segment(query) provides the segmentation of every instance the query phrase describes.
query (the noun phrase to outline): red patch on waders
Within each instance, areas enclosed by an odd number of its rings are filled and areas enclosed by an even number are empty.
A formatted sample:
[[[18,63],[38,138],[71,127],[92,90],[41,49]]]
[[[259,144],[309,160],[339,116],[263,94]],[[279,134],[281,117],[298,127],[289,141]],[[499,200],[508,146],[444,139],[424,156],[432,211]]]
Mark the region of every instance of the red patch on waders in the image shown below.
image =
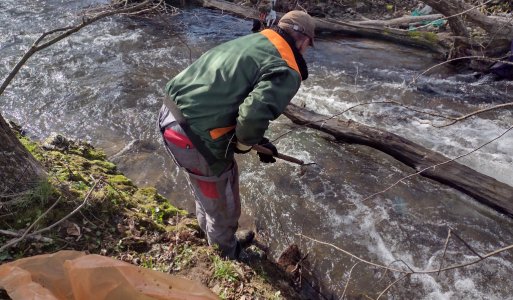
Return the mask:
[[[185,149],[189,149],[194,148],[194,146],[188,137],[178,132],[171,129],[172,128],[167,128],[164,133],[163,135],[166,140],[171,143],[181,148]]]
[[[172,128],[167,128],[164,133],[164,138],[169,142],[183,149],[190,149],[194,148],[194,146],[188,137],[178,132],[171,129]],[[193,180],[196,180],[201,191],[204,196],[209,198],[216,199],[220,198],[220,196],[215,182],[209,182],[198,179],[193,177]],[[205,176],[197,169],[190,170],[192,173],[201,176]]]
[[[205,181],[195,178],[195,179],[198,183],[198,185],[200,189],[204,196],[210,198],[214,199],[218,199],[220,196],[218,191],[216,182],[209,182]],[[192,172],[197,175],[204,176],[197,169],[193,169]]]

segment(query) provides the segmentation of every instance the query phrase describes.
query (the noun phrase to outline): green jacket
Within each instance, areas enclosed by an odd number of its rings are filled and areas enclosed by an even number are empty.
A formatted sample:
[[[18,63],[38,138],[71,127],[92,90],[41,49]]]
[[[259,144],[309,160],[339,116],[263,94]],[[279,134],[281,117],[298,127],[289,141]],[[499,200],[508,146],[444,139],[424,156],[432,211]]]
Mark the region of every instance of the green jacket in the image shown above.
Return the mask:
[[[233,147],[236,140],[247,145],[254,145],[262,139],[270,121],[276,119],[284,110],[299,88],[302,79],[306,79],[308,74],[305,62],[287,34],[279,29],[277,31],[267,30],[242,37],[217,46],[204,54],[195,62],[172,79],[166,86],[166,92],[176,103],[192,129],[202,140],[206,146],[219,161],[210,167],[215,172],[221,171],[233,161]]]

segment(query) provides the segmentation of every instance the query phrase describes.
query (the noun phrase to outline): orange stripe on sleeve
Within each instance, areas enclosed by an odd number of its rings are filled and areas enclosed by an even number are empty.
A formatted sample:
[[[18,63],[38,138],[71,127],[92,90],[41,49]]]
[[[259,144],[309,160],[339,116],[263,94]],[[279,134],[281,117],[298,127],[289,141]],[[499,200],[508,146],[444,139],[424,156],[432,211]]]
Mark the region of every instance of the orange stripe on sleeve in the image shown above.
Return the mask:
[[[234,125],[232,126],[230,126],[221,128],[217,128],[213,129],[210,131],[210,135],[213,140],[215,140],[224,135],[232,130],[237,126]]]

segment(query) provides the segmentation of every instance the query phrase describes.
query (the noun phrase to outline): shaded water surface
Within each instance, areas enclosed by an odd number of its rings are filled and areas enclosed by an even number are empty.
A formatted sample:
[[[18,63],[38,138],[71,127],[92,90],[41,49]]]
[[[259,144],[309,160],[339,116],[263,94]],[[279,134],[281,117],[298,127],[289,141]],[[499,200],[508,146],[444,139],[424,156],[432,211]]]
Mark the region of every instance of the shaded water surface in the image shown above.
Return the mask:
[[[333,244],[371,261],[403,268],[405,263],[415,270],[438,269],[448,229],[452,228],[478,252],[483,254],[513,243],[513,222],[454,190],[427,179],[416,177],[366,201],[361,200],[371,194],[384,189],[413,171],[384,154],[367,147],[332,142],[324,134],[294,125],[283,116],[271,125],[268,135],[272,138],[293,130],[276,142],[279,150],[317,164],[304,168],[281,162],[271,165],[261,165],[253,154],[239,157],[241,176],[241,192],[244,212],[243,225],[257,228],[260,238],[268,243],[274,258],[290,243],[296,243],[309,255],[310,269],[322,284],[324,293],[341,296],[355,260],[332,248],[301,238],[300,234]],[[85,139],[104,149],[123,171],[139,185],[153,185],[180,206],[193,210],[193,203],[183,175],[165,154],[154,125],[165,83],[205,51],[222,42],[248,33],[252,22],[204,9],[187,10],[180,15],[145,19],[116,17],[91,26],[70,38],[33,57],[1,99],[2,114],[21,123],[34,138],[43,138],[54,130],[76,138]],[[306,54],[311,74],[293,101],[308,108],[327,115],[339,112],[357,103],[373,101],[394,100],[416,108],[453,114],[464,113],[489,105],[511,102],[513,85],[507,82],[489,82],[455,74],[442,66],[435,75],[422,75],[411,85],[412,78],[437,62],[429,53],[380,42],[343,37],[319,38],[315,50]],[[391,131],[451,157],[468,152],[503,132],[513,124],[512,111],[500,111],[480,116],[444,129],[436,129],[428,124],[435,119],[399,107],[374,104],[345,112],[344,117]],[[391,299],[508,299],[513,292],[513,263],[511,254],[506,253],[472,266],[435,275],[414,275],[398,284],[389,294]],[[0,76],[5,77],[16,61],[42,31],[70,24],[80,9],[97,1],[25,1],[5,0],[0,3]],[[513,186],[513,132],[460,161],[465,164]],[[396,277],[360,263],[354,268],[345,294],[354,296],[365,295],[374,298]],[[469,261],[476,258],[460,241],[452,240],[448,246],[444,265]]]

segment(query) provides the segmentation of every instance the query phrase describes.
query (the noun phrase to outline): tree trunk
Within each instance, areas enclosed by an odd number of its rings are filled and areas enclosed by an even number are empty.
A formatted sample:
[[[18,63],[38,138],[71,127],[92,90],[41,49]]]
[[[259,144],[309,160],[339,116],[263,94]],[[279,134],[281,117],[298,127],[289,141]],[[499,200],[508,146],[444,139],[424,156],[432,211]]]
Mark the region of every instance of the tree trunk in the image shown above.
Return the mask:
[[[0,114],[0,198],[8,196],[15,193],[30,189],[32,185],[39,182],[45,176],[45,172],[40,164],[27,150],[21,143],[3,117]]]
[[[418,171],[451,160],[441,154],[423,147],[399,136],[376,128],[367,126],[351,121],[336,119],[320,122],[315,121],[327,120],[327,117],[301,108],[289,103],[284,114],[295,123],[304,125],[333,135],[337,140],[369,146],[386,153]],[[486,175],[480,173],[455,161],[452,161],[424,171],[419,174],[457,189],[482,203],[510,216],[513,216],[513,187],[498,181]]]
[[[469,40],[465,43],[460,39],[456,39],[455,48],[460,48],[457,54],[462,56],[471,55],[482,55],[490,57],[496,57],[508,52],[510,43],[513,38],[513,23],[509,20],[501,18],[490,17],[482,13],[471,5],[462,0],[449,0],[445,1],[433,0],[425,0],[424,2],[429,5],[442,14],[449,18],[449,22],[451,29],[455,36],[463,37],[469,39],[469,35],[465,25],[463,19],[467,22],[474,24],[486,31],[488,35],[485,41],[475,41]],[[464,14],[457,15],[464,12]]]
[[[423,1],[429,5],[437,11],[447,16],[452,16],[459,13],[463,11],[458,9],[454,3],[458,0],[440,1],[436,0],[430,1]],[[463,22],[461,17],[452,17],[447,20],[451,29],[455,36],[465,37],[469,36],[467,29]]]

